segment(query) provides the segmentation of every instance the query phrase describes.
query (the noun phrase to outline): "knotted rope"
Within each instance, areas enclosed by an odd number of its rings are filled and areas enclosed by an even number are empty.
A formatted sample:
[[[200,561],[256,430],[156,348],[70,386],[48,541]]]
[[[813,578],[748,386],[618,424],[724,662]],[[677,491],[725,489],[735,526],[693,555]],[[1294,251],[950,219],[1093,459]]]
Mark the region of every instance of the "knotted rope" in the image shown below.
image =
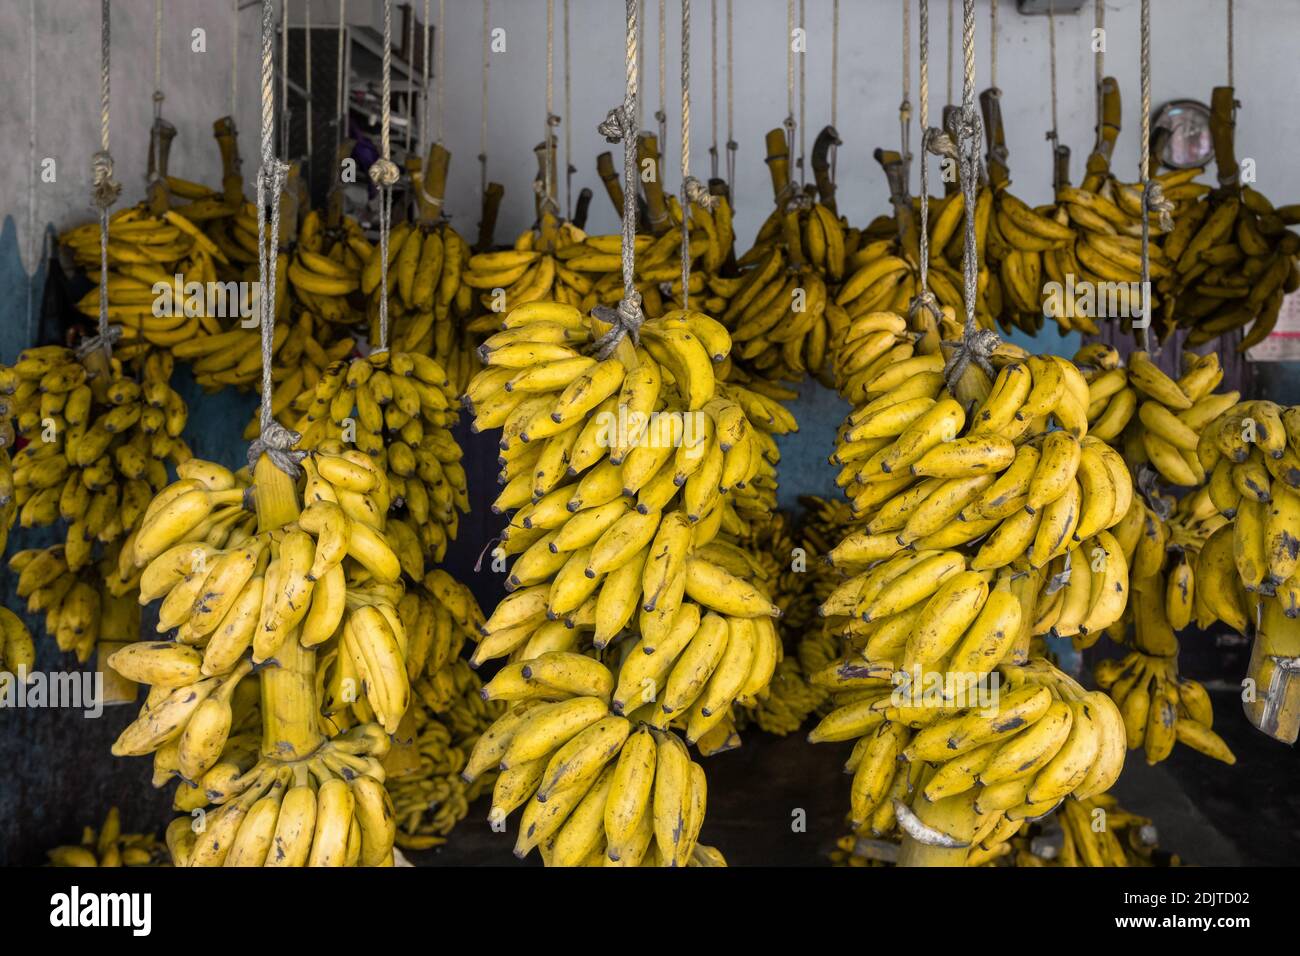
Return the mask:
[[[909,318],[914,319],[923,308],[930,312],[937,322],[942,316],[941,308],[928,283],[929,259],[929,196],[928,153],[940,153],[935,140],[936,135],[943,136],[942,131],[929,127],[929,0],[919,0],[919,119],[922,132],[921,143],[922,153],[920,167],[920,200],[919,271],[920,289],[909,305]],[[904,0],[906,25],[908,0]],[[907,31],[905,25],[905,44]]]
[[[595,354],[602,361],[610,356],[624,336],[630,336],[634,344],[639,342],[639,331],[644,319],[641,307],[641,297],[634,284],[637,179],[636,166],[636,125],[638,89],[639,25],[636,0],[626,0],[626,79],[623,103],[609,112],[597,129],[610,144],[622,143],[624,174],[621,259],[623,286],[623,295],[616,309],[599,305],[591,311],[596,318],[611,325],[611,329],[594,343]]]
[[[689,309],[689,284],[691,260],[690,249],[690,210],[693,202],[710,211],[715,204],[715,198],[709,192],[706,185],[689,173],[690,148],[690,30],[691,0],[681,0],[681,86],[682,108],[681,131],[681,172],[682,180],[680,200],[682,241],[681,246],[682,293],[683,309]]]
[[[101,0],[100,137],[100,149],[92,157],[92,204],[98,211],[100,238],[99,312],[97,335],[82,344],[86,354],[102,347],[106,359],[112,356],[112,344],[121,334],[121,328],[110,329],[108,307],[108,274],[109,208],[116,202],[122,187],[113,180],[113,161],[110,150],[110,49],[111,45],[110,0]]]
[[[977,323],[976,308],[978,273],[975,221],[979,168],[979,149],[982,133],[982,124],[975,103],[974,87],[975,77],[974,37],[975,31],[974,0],[963,0],[963,49],[964,71],[961,109],[955,118],[956,128],[948,133],[958,164],[965,214],[963,262],[963,294],[965,313],[961,340],[951,344],[955,350],[945,367],[945,377],[951,389],[960,379],[972,362],[992,377],[996,376],[990,359],[1000,340],[994,331],[980,329]]]
[[[1143,308],[1143,325],[1134,324],[1135,337],[1143,350],[1151,350],[1150,322],[1150,214],[1153,210],[1158,214],[1162,231],[1172,230],[1173,203],[1164,197],[1160,183],[1150,178],[1150,126],[1151,92],[1150,19],[1149,0],[1141,0],[1141,126],[1140,149],[1140,178],[1142,182],[1141,289]]]
[[[370,178],[380,192],[380,209],[379,222],[381,267],[379,310],[379,341],[377,351],[386,351],[388,347],[388,283],[387,278],[391,221],[392,187],[400,180],[400,170],[391,159],[390,124],[391,74],[391,28],[392,0],[384,0],[384,42],[382,64],[381,143],[381,157],[374,162],[369,170]]]
[[[261,127],[261,165],[257,178],[259,293],[258,297],[262,366],[260,434],[249,446],[248,461],[251,470],[263,453],[281,470],[296,478],[300,471],[298,464],[307,453],[293,450],[301,435],[276,423],[272,413],[272,357],[274,333],[280,211],[280,197],[287,174],[287,166],[276,158],[274,148],[275,112],[273,40],[275,32],[272,0],[262,0]],[[269,237],[266,228],[268,190],[271,215]]]
[[[546,15],[546,75],[545,92],[546,104],[544,138],[545,156],[543,173],[540,181],[534,183],[534,188],[541,200],[539,213],[559,216],[560,210],[556,195],[556,186],[554,179],[556,140],[553,130],[560,125],[561,118],[554,113],[553,103],[554,91],[554,0],[547,0]]]
[[[910,125],[912,110],[910,99],[910,17],[911,0],[902,0],[902,97],[899,108],[901,157],[903,161],[910,169]],[[922,125],[923,130],[925,126],[924,119]]]
[[[149,175],[149,182],[156,182],[162,179],[162,156],[163,130],[162,105],[165,98],[162,88],[162,0],[155,0],[154,25],[154,91],[152,95],[153,111],[153,124],[151,128],[151,150],[155,161]]]

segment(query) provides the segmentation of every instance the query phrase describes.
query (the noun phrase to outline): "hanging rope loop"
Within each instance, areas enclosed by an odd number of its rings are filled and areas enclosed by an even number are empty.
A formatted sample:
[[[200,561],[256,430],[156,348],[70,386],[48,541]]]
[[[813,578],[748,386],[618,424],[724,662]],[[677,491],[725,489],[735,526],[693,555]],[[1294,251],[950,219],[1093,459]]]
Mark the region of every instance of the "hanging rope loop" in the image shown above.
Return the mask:
[[[638,0],[625,0],[626,15],[625,88],[623,104],[610,110],[598,130],[610,144],[621,143],[623,147],[624,169],[623,208],[621,227],[621,259],[623,286],[622,297],[616,308],[597,306],[591,312],[595,318],[612,327],[592,345],[596,356],[603,361],[612,355],[625,335],[635,344],[639,344],[639,332],[644,319],[641,294],[635,289],[635,244],[637,187],[636,158],[636,125],[638,89],[639,35]]]
[[[251,470],[263,454],[283,471],[296,479],[300,472],[299,463],[307,452],[292,450],[302,436],[276,422],[272,413],[272,355],[274,334],[280,210],[280,197],[289,167],[274,156],[274,87],[273,42],[274,35],[273,0],[262,0],[261,143],[261,167],[256,178],[258,218],[259,314],[262,365],[260,435],[249,446],[248,461]],[[268,202],[270,207],[270,228],[268,237],[266,227]]]
[[[978,268],[975,225],[979,167],[979,151],[982,138],[982,122],[975,105],[974,0],[963,0],[963,35],[962,40],[964,71],[961,108],[952,115],[955,128],[948,131],[948,135],[955,143],[965,218],[963,262],[963,295],[965,312],[962,337],[959,342],[947,343],[955,348],[945,367],[945,377],[951,390],[973,363],[992,378],[996,376],[990,359],[1001,340],[994,331],[979,328],[976,315]]]

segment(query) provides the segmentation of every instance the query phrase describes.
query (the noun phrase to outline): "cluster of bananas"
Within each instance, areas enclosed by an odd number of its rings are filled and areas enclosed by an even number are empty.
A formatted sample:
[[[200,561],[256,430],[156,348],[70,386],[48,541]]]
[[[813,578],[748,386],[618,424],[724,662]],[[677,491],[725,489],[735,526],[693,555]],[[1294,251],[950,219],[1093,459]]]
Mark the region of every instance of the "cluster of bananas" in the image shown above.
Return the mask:
[[[441,845],[454,826],[468,814],[469,805],[494,784],[496,774],[488,771],[469,783],[460,778],[469,754],[482,733],[502,714],[502,707],[480,697],[481,682],[464,661],[459,659],[413,685],[418,699],[411,708],[413,737],[409,744],[395,745],[385,763],[389,773],[389,790],[393,801],[398,828],[396,841],[403,849],[422,850]],[[409,745],[413,764],[401,774],[394,766],[395,755]]]
[[[264,866],[283,867],[392,866],[396,824],[392,803],[385,788],[381,758],[387,750],[389,739],[372,724],[323,743],[310,758],[291,765],[274,765],[266,760],[236,779],[222,795],[221,806],[201,817],[203,825],[196,830],[192,817],[178,817],[166,828],[167,845],[176,866]]]
[[[154,867],[167,865],[167,847],[152,834],[127,834],[122,832],[120,814],[118,807],[112,807],[98,831],[94,827],[85,826],[80,844],[58,846],[46,852],[51,867]]]
[[[904,833],[902,858],[911,865],[966,865],[973,854],[980,861],[1018,832],[1025,820],[1045,815],[1069,795],[1079,799],[1106,790],[1119,775],[1124,759],[1124,727],[1118,711],[1106,695],[1086,690],[1043,659],[1032,659],[1024,665],[999,664],[995,699],[963,706],[960,695],[934,702],[920,700],[913,692],[900,695],[890,673],[868,675],[844,665],[832,676],[843,701],[809,734],[809,741],[858,740],[846,766],[853,775],[850,821],[858,835],[887,836],[897,824]],[[977,667],[971,676],[989,674]]]
[[[348,450],[339,455],[313,451],[302,491],[266,457],[260,460],[251,486],[247,474],[195,459],[151,504],[133,541],[133,560],[141,568],[141,604],[161,597],[159,631],[175,630],[175,640],[129,644],[110,657],[110,665],[129,679],[152,685],[140,716],[122,732],[112,749],[116,755],[155,754],[155,783],[179,776],[178,808],[194,810],[214,802],[200,834],[182,817],[168,829],[168,844],[179,865],[341,865],[390,863],[395,825],[381,761],[411,699],[405,660],[406,632],[396,608],[402,594],[400,562],[383,531],[390,495],[385,473],[364,453]],[[319,683],[334,680],[330,693],[374,719],[325,741]],[[258,664],[274,659],[278,666],[258,670],[264,739],[259,749],[255,736],[257,687],[244,680]],[[210,544],[212,525],[232,527],[221,544]],[[333,676],[314,662],[318,648],[333,664]],[[244,503],[250,495],[256,506],[257,525]]]
[[[188,283],[199,282],[204,288],[218,280],[217,263],[229,264],[227,254],[206,236],[199,224],[182,210],[164,209],[160,214],[143,204],[121,209],[110,216],[107,256],[110,271],[107,280],[109,321],[123,330],[119,350],[128,355],[147,346],[168,349],[201,335],[221,332],[219,318],[208,313],[206,299],[192,302],[183,291]],[[75,306],[82,314],[92,318],[99,317],[100,227],[96,221],[72,228],[60,236],[60,242],[71,251],[75,263],[86,269],[96,284]],[[176,300],[177,276],[181,276],[182,299]],[[159,284],[167,291],[162,299],[154,287]]]
[[[1213,712],[1210,697],[1201,683],[1178,675],[1176,658],[1134,650],[1121,660],[1107,659],[1098,663],[1094,672],[1098,685],[1107,691],[1120,709],[1129,749],[1143,748],[1149,765],[1167,759],[1176,743],[1180,742],[1208,756],[1232,765],[1236,758],[1221,737],[1212,730]],[[1137,608],[1139,633],[1153,628],[1143,608]],[[1149,617],[1160,618],[1159,609]]]
[[[1300,536],[1300,471],[1294,464],[1300,445],[1300,407],[1279,407],[1270,402],[1257,401],[1234,405],[1202,430],[1198,452],[1205,458],[1210,474],[1209,495],[1222,516],[1230,521],[1208,538],[1197,559],[1196,581],[1206,583],[1198,589],[1198,605],[1242,634],[1256,634],[1247,676],[1254,682],[1255,696],[1246,701],[1246,715],[1257,728],[1281,741],[1294,742],[1300,734],[1300,681],[1294,680],[1293,665],[1300,656],[1300,572],[1296,558]]]
[[[1249,185],[1234,189],[1223,189],[1202,197],[1176,219],[1174,229],[1163,241],[1163,255],[1170,274],[1167,281],[1177,301],[1167,300],[1163,317],[1167,326],[1192,327],[1186,343],[1193,348],[1254,323],[1237,347],[1241,352],[1264,340],[1275,327],[1284,296],[1300,287],[1300,236],[1286,228],[1300,221],[1296,208],[1278,211],[1264,195]]]
[[[422,552],[434,561],[441,561],[448,543],[457,534],[459,513],[468,510],[468,488],[461,458],[463,453],[449,430],[457,418],[455,387],[443,366],[427,354],[397,351],[383,351],[328,366],[313,388],[299,393],[283,412],[287,424],[301,435],[298,447],[338,450],[347,444],[369,457],[386,476],[387,486],[407,519],[399,530],[416,535]],[[424,575],[421,570],[410,575],[417,581]]]
[[[190,459],[189,448],[180,436],[188,417],[185,403],[170,386],[172,359],[157,349],[142,357],[137,378],[116,359],[98,376],[73,350],[55,345],[23,350],[15,364],[2,372],[1,392],[18,434],[28,442],[12,457],[14,492],[21,527],[46,526],[62,519],[69,523],[64,546],[68,566],[75,571],[93,562],[96,542],[108,545],[132,533],[152,495],[166,483],[166,460],[178,464]]]
[[[1237,402],[1237,392],[1215,392],[1224,375],[1216,352],[1201,357],[1189,352],[1184,355],[1186,372],[1176,380],[1159,369],[1142,350],[1131,352],[1126,366],[1121,366],[1117,349],[1094,343],[1081,349],[1074,358],[1088,380],[1090,401],[1088,416],[1090,434],[1121,447],[1132,470],[1150,466],[1171,486],[1194,487],[1204,484],[1208,473],[1205,461],[1197,452],[1201,430]]]
[[[140,613],[134,593],[138,583],[138,573],[132,567],[124,578],[120,570],[121,548],[115,544],[97,564],[74,570],[69,567],[64,545],[27,549],[10,556],[8,569],[17,574],[17,596],[26,599],[28,614],[43,614],[46,633],[54,638],[61,652],[75,653],[79,661],[85,662],[101,641],[110,648],[118,642],[137,639],[140,627]]]
[[[0,697],[8,693],[10,682],[23,679],[34,670],[35,658],[35,647],[31,636],[22,620],[8,608],[0,607]]]
[[[330,323],[348,325],[356,324],[361,318],[350,305],[348,296],[373,277],[368,294],[378,285],[381,262],[357,222],[349,217],[342,217],[337,228],[328,228],[320,210],[306,211],[299,226],[292,256],[281,260],[288,286],[308,312]]]
[[[287,311],[277,319],[272,339],[273,408],[279,413],[304,392],[309,393],[328,367],[352,353],[356,343],[349,334],[339,334],[335,327],[304,309],[291,323]],[[261,337],[259,329],[236,324],[227,331],[197,336],[172,348],[172,354],[189,365],[197,383],[206,391],[214,392],[226,387],[253,388],[261,383]]]
[[[552,676],[572,686],[557,662],[536,667],[531,697],[514,704],[481,735],[462,774],[470,782],[490,768],[499,767],[488,820],[501,827],[511,811],[524,805],[514,852],[521,858],[537,847],[547,866],[649,866],[726,865],[718,851],[697,842],[705,814],[707,790],[703,768],[692,760],[678,735],[611,713],[605,697],[571,695],[559,684],[545,685],[540,678]],[[605,672],[607,691],[613,676],[597,662],[580,658]]]
[[[1123,809],[1112,794],[1107,793],[1076,801],[1069,801],[1056,813],[1043,820],[1032,823],[1014,840],[1009,859],[1011,865],[1022,867],[1141,867],[1182,865],[1179,856],[1159,850],[1157,831],[1151,820]]]
[[[476,358],[460,331],[461,322],[469,317],[474,306],[467,268],[469,246],[449,224],[424,225],[403,222],[394,227],[389,240],[389,341],[396,350],[430,355],[446,369],[458,395],[477,369]],[[381,257],[377,249],[360,274],[360,290],[369,297],[370,342],[379,342],[378,313]]]

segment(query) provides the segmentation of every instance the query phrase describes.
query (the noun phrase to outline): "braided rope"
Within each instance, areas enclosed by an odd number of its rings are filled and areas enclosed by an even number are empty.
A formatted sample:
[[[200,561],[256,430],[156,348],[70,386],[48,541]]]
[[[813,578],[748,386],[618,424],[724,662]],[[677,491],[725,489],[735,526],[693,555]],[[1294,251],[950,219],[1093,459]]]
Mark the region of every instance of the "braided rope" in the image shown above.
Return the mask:
[[[1053,156],[1059,144],[1058,121],[1057,57],[1056,39],[1055,0],[1049,0],[1048,21],[1049,43],[1050,102],[1051,118],[1051,127],[1046,136],[1053,146]]]
[[[120,195],[121,185],[113,181],[113,162],[110,150],[110,77],[111,21],[110,0],[101,0],[100,135],[100,149],[92,157],[92,205],[97,209],[100,229],[100,257],[98,335],[85,344],[88,349],[103,348],[106,358],[111,358],[113,338],[121,336],[121,328],[110,329],[108,307],[108,275],[109,209]]]
[[[276,422],[272,413],[272,357],[274,332],[280,210],[280,197],[288,167],[276,158],[274,148],[274,33],[273,0],[262,0],[261,125],[261,164],[257,180],[259,292],[258,297],[262,364],[260,434],[250,445],[248,455],[250,469],[264,453],[281,470],[294,477],[299,474],[298,464],[307,453],[292,450],[301,436]],[[266,232],[266,216],[268,200],[270,205],[270,236]]]
[[[718,176],[719,164],[718,139],[718,79],[717,58],[718,54],[717,43],[718,24],[717,17],[717,0],[710,0],[711,20],[711,56],[710,60],[711,72],[711,145],[709,149],[711,178],[715,180]]]
[[[929,0],[919,0],[919,118],[922,131],[920,173],[920,201],[919,270],[920,290],[909,305],[909,317],[914,318],[923,307],[938,320],[942,314],[937,300],[929,288],[928,278],[929,264],[929,172],[928,153],[935,152],[932,135],[940,132],[929,127]]]
[[[658,125],[658,143],[660,159],[659,167],[655,172],[662,178],[663,158],[667,151],[667,116],[665,108],[666,102],[666,0],[659,0],[658,9],[658,99],[659,107],[654,115]]]
[[[444,140],[446,68],[445,39],[446,35],[445,22],[445,0],[439,0],[438,22],[436,31],[437,41],[437,59],[439,71],[436,75],[437,119],[437,142],[441,144]]]
[[[560,123],[561,118],[554,113],[553,104],[554,26],[554,0],[546,0],[546,66],[544,136],[543,142],[544,154],[543,167],[540,179],[534,182],[534,190],[539,199],[539,216],[547,214],[558,216],[560,211],[556,196],[556,187],[554,179],[556,140],[553,131]]]
[[[783,123],[786,132],[787,146],[788,153],[793,154],[794,150],[794,136],[796,124],[794,100],[795,96],[795,77],[793,43],[793,38],[795,26],[795,0],[787,0],[786,59],[787,63],[786,78],[787,104],[787,115]]]
[[[288,48],[288,22],[289,0],[281,0],[280,36],[281,42],[280,68],[281,92],[279,103],[280,115],[281,154],[289,156],[290,134],[289,122],[291,113],[288,80],[289,61]]]
[[[996,90],[998,88],[997,79],[998,53],[998,0],[990,0],[990,87]]]
[[[239,0],[231,0],[232,16],[231,69],[229,115],[233,123],[235,118],[237,106],[238,76],[239,16]]]
[[[564,59],[564,153],[566,200],[566,219],[571,220],[573,215],[572,188],[573,174],[576,170],[572,163],[572,102],[570,20],[570,0],[564,0],[563,7]]]
[[[955,144],[957,154],[965,216],[963,260],[963,283],[964,317],[962,337],[945,368],[945,376],[951,387],[959,380],[972,362],[993,377],[994,373],[990,358],[1000,339],[993,331],[979,329],[976,316],[978,269],[975,224],[975,215],[979,169],[979,148],[982,124],[975,106],[975,27],[974,0],[963,0],[963,27],[962,46],[964,70],[961,109]]]
[[[624,175],[621,258],[623,286],[623,295],[616,309],[598,306],[591,311],[596,318],[611,325],[611,329],[594,343],[596,354],[602,361],[610,356],[624,336],[630,336],[634,343],[639,342],[639,331],[644,318],[641,308],[641,298],[634,283],[637,179],[636,164],[636,127],[639,63],[639,23],[637,11],[638,0],[625,0],[626,14],[626,74],[624,98],[621,105],[610,110],[597,129],[609,143],[622,143]]]
[[[798,122],[799,148],[798,163],[801,185],[806,184],[806,172],[807,168],[806,157],[806,63],[807,59],[806,49],[799,55],[799,107]],[[806,43],[805,0],[799,0],[799,27],[801,35]]]
[[[832,41],[831,64],[831,103],[830,107],[832,128],[838,131],[838,81],[839,33],[840,9],[839,0],[832,0]],[[832,186],[837,182],[837,173],[838,143],[832,142],[830,149],[830,175]]]
[[[485,195],[488,180],[487,165],[488,158],[487,151],[488,129],[489,89],[490,25],[489,0],[483,0],[482,6],[483,14],[483,27],[481,84],[480,150],[478,156],[480,167],[480,176],[481,194]]]
[[[682,240],[681,245],[682,292],[683,309],[689,309],[689,284],[691,260],[690,249],[690,209],[693,202],[707,209],[712,209],[716,200],[709,192],[705,184],[690,174],[690,32],[691,0],[681,0],[681,175],[682,179],[680,196]]]
[[[348,127],[345,95],[347,78],[345,73],[346,65],[345,45],[346,29],[346,0],[339,0],[338,53],[337,61],[336,122],[336,135],[335,150],[337,154],[340,149]]]
[[[947,39],[947,91],[946,104],[953,104],[953,77],[954,41],[954,0],[948,0]]]
[[[312,51],[311,2],[304,4],[305,88],[306,114],[305,132],[306,142],[306,157],[309,167],[313,153],[313,93],[312,70]]]
[[[1097,115],[1097,134],[1099,144],[1101,139],[1103,122],[1103,97],[1104,61],[1105,57],[1103,40],[1094,54],[1094,77]],[[1104,0],[1094,0],[1094,30],[1104,32],[1105,18]]]
[[[154,23],[154,91],[152,95],[153,111],[153,124],[151,128],[151,148],[155,161],[149,176],[150,183],[162,180],[161,156],[162,144],[162,105],[165,98],[162,88],[162,31],[163,27],[162,8],[162,0],[155,0]]]
[[[422,11],[422,45],[420,101],[421,108],[420,129],[420,145],[423,151],[429,145],[429,108],[430,68],[430,7],[429,0],[424,0]]]
[[[733,116],[734,104],[733,73],[733,15],[732,0],[726,0],[726,70],[727,150],[726,173],[729,192],[729,199],[733,206],[736,202],[735,193],[736,186],[735,177],[736,154],[738,147],[734,134]]]
[[[644,51],[641,46],[644,42],[644,37],[639,35],[638,46],[637,84],[638,90],[644,88],[644,65],[645,59],[643,55]],[[643,107],[640,97],[638,97],[635,108],[636,130],[643,130]],[[645,0],[639,0],[638,22],[642,24],[646,23],[645,10]]]
[[[1136,336],[1143,350],[1150,350],[1151,346],[1149,303],[1150,299],[1150,212],[1157,211],[1163,231],[1172,229],[1173,203],[1164,197],[1160,182],[1150,179],[1150,123],[1151,101],[1150,0],[1141,0],[1141,116],[1140,175],[1143,184],[1142,201],[1141,269],[1143,313],[1143,325],[1134,324]]]
[[[414,48],[414,28],[415,18],[413,7],[405,19],[406,25],[406,34],[404,44],[404,49],[408,65],[406,87],[408,120],[405,125],[404,136],[404,151],[410,153],[414,123],[414,95],[415,85],[413,73],[409,68],[412,58],[412,52]]]
[[[910,149],[910,125],[912,109],[910,98],[910,75],[911,17],[910,12],[911,0],[902,0],[902,55],[901,59],[902,77],[902,97],[899,108],[901,154],[904,163],[910,165],[911,156]]]
[[[388,347],[388,265],[391,216],[392,188],[400,179],[400,171],[391,158],[390,127],[392,12],[392,0],[384,0],[384,41],[382,66],[381,145],[382,156],[371,165],[369,175],[380,194],[379,222],[381,269],[379,311],[379,339],[377,351],[386,351]]]

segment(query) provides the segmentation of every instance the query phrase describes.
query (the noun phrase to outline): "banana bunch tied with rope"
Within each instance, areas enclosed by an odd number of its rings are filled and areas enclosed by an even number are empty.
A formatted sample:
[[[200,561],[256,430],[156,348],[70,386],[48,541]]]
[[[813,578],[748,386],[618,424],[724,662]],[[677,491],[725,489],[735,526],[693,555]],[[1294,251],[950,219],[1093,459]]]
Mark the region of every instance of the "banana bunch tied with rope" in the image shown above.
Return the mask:
[[[110,216],[107,254],[109,270],[107,280],[109,321],[123,330],[118,348],[125,358],[152,347],[170,349],[197,336],[220,333],[222,324],[202,292],[184,291],[193,282],[205,291],[218,281],[218,267],[230,264],[226,253],[206,236],[202,224],[188,217],[184,210],[167,209],[156,215],[146,204],[121,209]],[[99,287],[101,259],[99,222],[90,222],[63,232],[58,241],[69,250],[75,264],[85,270],[95,286],[76,303],[77,311],[94,320],[99,316]]]
[[[1112,794],[1106,792],[1084,800],[1067,802],[1058,812],[1025,828],[1013,841],[1008,864],[1021,867],[1141,867],[1182,865],[1178,855],[1159,850],[1159,834],[1151,819],[1124,809]]]
[[[401,566],[383,531],[389,493],[384,475],[365,454],[349,450],[337,456],[317,451],[306,461],[301,492],[286,475],[281,503],[240,474],[196,459],[153,501],[133,542],[142,604],[161,598],[158,630],[175,632],[173,640],[130,644],[113,654],[108,663],[123,676],[151,686],[144,708],[113,745],[115,755],[154,755],[156,784],[180,777],[177,808],[193,812],[213,803],[198,834],[184,817],[168,829],[168,845],[180,865],[379,865],[391,862],[394,822],[381,761],[411,699],[405,661],[406,633],[395,607],[402,596]],[[281,743],[256,740],[258,682],[275,680],[277,667],[246,682],[257,663],[311,656],[316,648],[337,659],[351,682],[345,690],[380,722],[355,726],[292,761],[279,758]],[[308,724],[297,730],[320,742],[328,728],[317,709],[311,672],[305,673],[291,698],[278,686],[261,714],[269,734],[286,706],[305,714]],[[258,505],[295,517],[257,530],[244,504],[250,496]],[[212,526],[234,525],[221,548],[209,545]]]
[[[61,845],[47,851],[48,865],[56,867],[155,867],[167,865],[168,857],[166,845],[157,839],[154,833],[122,833],[120,810],[115,805],[108,812],[99,829],[89,826],[85,826],[80,844]]]
[[[136,639],[140,632],[140,614],[134,593],[139,574],[132,573],[124,579],[120,576],[119,545],[115,544],[107,550],[103,558],[93,564],[70,569],[64,545],[24,550],[13,554],[8,563],[9,570],[17,575],[17,596],[25,599],[28,614],[43,614],[46,633],[54,638],[60,651],[76,654],[79,661],[87,662],[101,639],[111,642]],[[13,664],[31,670],[32,660],[22,654],[22,645],[17,645]]]
[[[975,701],[958,686],[953,696],[924,699],[879,670],[871,677],[849,660],[825,681],[836,685],[839,705],[809,735],[810,742],[857,740],[847,766],[853,777],[850,822],[859,835],[887,836],[897,824],[904,836],[900,859],[906,865],[967,865],[987,860],[1029,820],[1046,815],[1063,801],[1082,799],[1108,789],[1123,769],[1124,728],[1118,711],[1105,694],[1087,691],[1044,659],[1031,659],[1023,664],[1001,663],[990,673],[977,664],[968,672],[973,680],[997,675],[998,690],[993,700]]]
[[[22,527],[45,527],[61,520],[69,522],[65,543],[67,562],[74,571],[92,562],[96,543],[110,544],[133,531],[151,496],[167,482],[166,460],[178,465],[191,458],[188,446],[181,437],[189,413],[185,403],[170,385],[173,361],[165,351],[150,350],[132,371],[116,356],[104,366],[63,346],[43,346],[23,350],[14,365],[0,371],[0,395],[17,434],[27,442],[12,458],[13,497]]]
[[[436,562],[442,559],[449,541],[457,535],[460,512],[469,511],[468,486],[461,460],[463,453],[450,431],[458,417],[455,385],[443,365],[423,353],[385,350],[328,365],[312,388],[297,392],[286,405],[277,399],[280,388],[273,390],[272,411],[282,423],[300,434],[299,449],[319,448],[335,454],[346,445],[370,457],[385,475],[393,504],[400,508],[402,521],[392,530],[403,541],[418,540],[417,554]],[[410,578],[419,581],[424,575],[422,567],[410,569]],[[246,428],[246,436],[256,432],[255,420]],[[418,563],[414,555],[407,564]]]
[[[456,660],[414,685],[417,699],[412,705],[412,764],[407,771],[399,774],[391,761],[400,746],[389,752],[389,787],[398,823],[397,844],[404,849],[419,850],[441,846],[455,825],[467,815],[469,806],[492,786],[496,775],[488,771],[469,784],[460,775],[479,736],[502,714],[503,707],[483,700],[479,694],[482,683],[463,660]]]
[[[536,847],[547,866],[725,866],[719,851],[697,842],[706,809],[707,789],[703,767],[691,760],[687,747],[675,733],[610,712],[608,696],[614,684],[612,673],[598,662],[579,655],[550,654],[538,659],[528,678],[516,674],[517,695],[507,711],[481,734],[461,775],[471,783],[489,769],[498,768],[489,819],[494,828],[504,828],[509,814],[522,805],[514,851],[521,859]],[[599,695],[583,694],[583,689],[600,689]]]
[[[1199,553],[1196,571],[1198,606],[1204,606],[1206,620],[1219,619],[1240,633],[1256,637],[1246,677],[1253,683],[1251,699],[1246,700],[1246,715],[1256,727],[1273,738],[1292,743],[1300,736],[1300,685],[1293,677],[1293,669],[1300,656],[1300,629],[1294,622],[1300,615],[1300,579],[1293,556],[1300,527],[1296,522],[1295,506],[1300,499],[1300,470],[1293,466],[1300,443],[1300,409],[1263,401],[1237,403],[1202,430],[1197,451],[1210,472],[1209,493],[1215,507],[1228,522],[1213,533]]]

